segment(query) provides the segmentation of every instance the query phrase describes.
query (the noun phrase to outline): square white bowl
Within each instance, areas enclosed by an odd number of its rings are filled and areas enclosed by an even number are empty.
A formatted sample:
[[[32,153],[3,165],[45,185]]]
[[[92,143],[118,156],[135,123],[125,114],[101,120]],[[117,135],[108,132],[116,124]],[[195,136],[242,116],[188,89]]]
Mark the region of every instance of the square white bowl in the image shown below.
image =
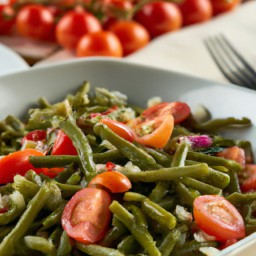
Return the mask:
[[[227,137],[250,140],[253,144],[254,153],[256,148],[256,112],[256,92],[251,90],[233,85],[223,85],[219,83],[198,78],[174,72],[128,63],[124,61],[105,58],[92,58],[85,60],[78,60],[66,62],[62,64],[52,65],[35,68],[25,71],[0,77],[0,120],[9,114],[20,116],[25,113],[28,107],[35,103],[39,97],[46,97],[51,103],[61,99],[66,95],[74,91],[86,80],[90,82],[92,86],[103,87],[113,90],[117,90],[128,95],[131,103],[143,106],[145,106],[148,99],[154,96],[159,96],[165,101],[183,101],[188,103],[191,107],[193,111],[199,103],[210,110],[213,118],[220,118],[232,116],[239,118],[245,116],[251,118],[253,125],[251,128],[233,130],[227,133]],[[220,252],[217,256],[251,256],[255,255],[256,243],[256,232],[230,247]]]

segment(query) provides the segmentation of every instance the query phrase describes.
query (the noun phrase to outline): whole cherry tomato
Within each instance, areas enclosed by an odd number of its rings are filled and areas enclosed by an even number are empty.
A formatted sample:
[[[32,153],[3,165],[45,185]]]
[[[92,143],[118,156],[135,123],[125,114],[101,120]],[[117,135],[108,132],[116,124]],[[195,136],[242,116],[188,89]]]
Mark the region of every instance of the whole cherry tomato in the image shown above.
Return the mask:
[[[111,32],[107,31],[98,31],[100,32],[89,33],[83,36],[80,40],[77,46],[76,53],[77,57],[94,56],[105,56],[118,57],[122,57],[123,52],[121,44],[119,40],[115,34]]]
[[[56,38],[59,44],[65,48],[70,49],[75,49],[78,43],[82,36],[88,33],[101,31],[102,30],[101,25],[98,19],[93,15],[80,9],[76,9],[76,10],[66,13],[59,21],[56,27]]]
[[[175,4],[168,2],[154,2],[144,5],[142,8],[135,16],[135,20],[142,24],[149,32],[152,38],[168,32],[178,30],[182,25],[182,17],[181,13],[179,9]]]
[[[31,4],[32,5],[27,5],[22,8],[18,13],[16,19],[16,25],[17,31],[20,35],[31,38],[43,40],[52,40],[54,37],[54,30],[55,26],[54,21],[54,17],[51,12],[47,7],[41,5]]]
[[[215,15],[226,12],[230,11],[237,7],[241,2],[241,0],[211,0],[212,5],[213,9],[213,14]]]
[[[134,52],[142,48],[146,45],[147,45],[150,39],[150,36],[148,32],[143,26],[138,23],[134,21],[119,21],[110,26],[109,30],[113,32],[119,39],[122,45],[123,49],[124,56],[125,56]]]
[[[179,4],[178,5],[179,7],[183,16],[183,25],[189,25],[197,23],[200,23],[209,20],[212,16],[212,6],[210,0],[184,0]]]
[[[11,6],[9,5],[0,5],[0,34],[9,34],[11,31],[15,23],[15,13]]]

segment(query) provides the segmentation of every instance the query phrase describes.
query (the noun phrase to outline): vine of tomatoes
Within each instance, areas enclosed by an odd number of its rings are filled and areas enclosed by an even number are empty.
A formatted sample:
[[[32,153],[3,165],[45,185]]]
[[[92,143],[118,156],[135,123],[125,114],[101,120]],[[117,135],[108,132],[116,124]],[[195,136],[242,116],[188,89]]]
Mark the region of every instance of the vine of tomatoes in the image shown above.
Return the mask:
[[[105,56],[120,57],[129,55],[144,47],[154,38],[166,33],[178,30],[185,26],[207,21],[216,15],[233,10],[236,6],[240,4],[240,0],[232,0],[228,1],[224,0],[170,0],[166,1],[160,0],[83,0],[42,0],[39,5],[35,0],[10,0],[0,5],[0,35],[7,34],[17,34],[21,36],[38,40],[51,41],[55,41],[65,49],[74,50],[79,57],[88,56]]]

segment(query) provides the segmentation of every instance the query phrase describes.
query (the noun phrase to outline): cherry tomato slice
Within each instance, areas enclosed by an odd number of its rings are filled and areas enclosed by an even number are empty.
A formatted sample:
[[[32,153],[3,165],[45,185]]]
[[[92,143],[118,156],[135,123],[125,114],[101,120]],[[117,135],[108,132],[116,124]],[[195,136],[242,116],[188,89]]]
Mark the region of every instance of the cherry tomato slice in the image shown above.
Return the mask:
[[[245,165],[245,153],[243,149],[236,146],[231,147],[227,148],[222,151],[221,151],[216,154],[218,157],[222,157],[228,159],[233,160],[240,164],[240,165],[244,167]]]
[[[67,204],[64,209],[61,220],[62,226],[67,233],[72,238],[83,243],[94,243],[98,241],[103,237],[107,230],[110,222],[111,214],[109,207],[111,203],[111,198],[108,192],[104,190],[90,187],[90,188],[87,187],[77,192],[71,199]]]
[[[13,182],[13,178],[16,174],[25,175],[25,173],[29,170],[33,170],[37,173],[41,173],[45,171],[47,169],[45,168],[35,168],[29,161],[29,156],[43,156],[44,154],[40,151],[33,149],[28,148],[23,150],[12,153],[1,158],[0,159],[0,184],[5,184],[9,182]]]
[[[90,182],[88,186],[90,187],[94,185],[99,185],[104,187],[108,189],[113,193],[122,193],[128,191],[132,186],[130,180],[124,175],[123,174],[116,171],[106,171],[95,176]]]
[[[216,195],[203,195],[205,196],[200,196],[195,199],[193,205],[193,212],[196,223],[200,229],[202,229],[206,233],[212,236],[216,237],[216,239],[220,241],[227,240],[245,238],[245,225],[242,217],[236,208],[228,201],[224,197]]]
[[[106,125],[115,133],[124,139],[131,142],[134,140],[134,135],[130,129],[129,127],[122,123],[111,119],[109,118],[104,118],[100,120],[100,122]]]
[[[230,1],[222,0],[211,0],[212,8],[213,6],[213,11],[214,15],[221,14],[219,13],[224,13],[232,10],[238,6],[241,2],[241,0],[228,0]]]
[[[251,192],[256,191],[256,164],[246,164],[244,170],[243,170],[244,172],[247,176],[247,178],[242,182],[241,187],[242,192]]]
[[[55,178],[57,175],[63,171],[64,171],[64,168],[60,168],[57,167],[53,168],[48,168],[50,169],[44,168],[43,173],[45,175],[51,178]]]
[[[35,142],[40,141],[45,139],[47,134],[45,130],[36,130],[29,132],[27,135],[22,138],[21,144],[25,144],[24,143],[26,140],[35,141]]]
[[[61,130],[59,130],[57,134],[57,136],[52,149],[51,155],[76,155],[78,154],[76,149],[73,144],[70,138]]]

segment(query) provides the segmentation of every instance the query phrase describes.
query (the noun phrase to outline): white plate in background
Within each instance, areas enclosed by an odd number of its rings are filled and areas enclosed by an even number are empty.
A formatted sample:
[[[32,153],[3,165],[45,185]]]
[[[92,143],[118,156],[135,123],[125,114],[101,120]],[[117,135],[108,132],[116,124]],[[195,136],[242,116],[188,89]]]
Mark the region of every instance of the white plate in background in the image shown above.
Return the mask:
[[[229,133],[228,136],[253,141],[254,154],[256,147],[256,92],[251,90],[233,85],[224,85],[219,83],[193,77],[174,72],[128,63],[121,60],[117,60],[105,58],[90,58],[86,60],[78,60],[36,68],[21,72],[0,77],[0,120],[9,114],[22,115],[32,103],[36,103],[37,99],[42,96],[46,98],[51,102],[59,100],[69,93],[75,91],[85,80],[90,81],[92,86],[105,87],[111,90],[118,90],[128,95],[130,102],[139,105],[145,106],[147,99],[154,96],[160,96],[165,101],[183,101],[188,103],[193,110],[198,104],[202,104],[208,108],[214,118],[219,117],[240,117],[247,116],[252,120],[253,124],[252,128],[239,129],[234,133]],[[256,245],[256,232],[232,246],[231,246],[221,252],[215,256],[254,256]]]
[[[18,71],[25,70],[29,68],[29,65],[25,62],[26,61],[22,58],[15,52],[6,46],[0,43],[0,76]]]

